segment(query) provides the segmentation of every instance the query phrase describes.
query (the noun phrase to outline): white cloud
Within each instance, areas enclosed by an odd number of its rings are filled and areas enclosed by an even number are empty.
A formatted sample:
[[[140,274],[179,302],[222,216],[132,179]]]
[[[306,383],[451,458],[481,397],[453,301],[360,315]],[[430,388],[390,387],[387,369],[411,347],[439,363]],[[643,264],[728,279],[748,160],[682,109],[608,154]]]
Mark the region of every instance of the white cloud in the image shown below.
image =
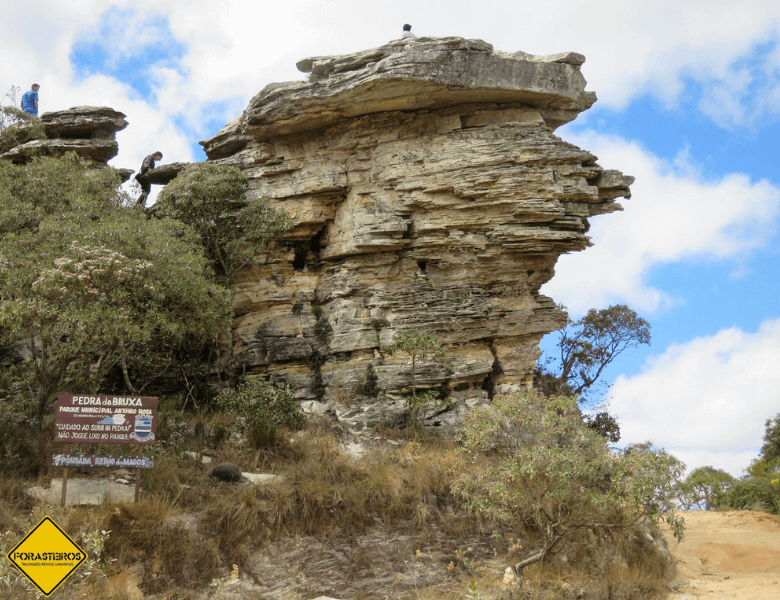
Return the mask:
[[[651,313],[677,302],[664,291],[651,286],[646,282],[653,267],[685,260],[742,260],[749,252],[765,245],[775,230],[780,212],[780,188],[765,180],[754,181],[744,174],[727,174],[715,180],[707,180],[698,171],[684,151],[672,162],[658,158],[636,143],[591,132],[568,136],[568,138],[599,156],[599,163],[607,168],[616,168],[636,177],[630,200],[624,201],[625,211],[591,219],[591,235],[594,246],[586,251],[561,257],[556,267],[556,277],[541,290],[565,305],[575,314],[582,314],[590,307],[607,305],[618,302],[627,304],[640,312]]]
[[[712,336],[699,337],[684,343],[671,345],[661,354],[648,359],[639,374],[632,376],[618,376],[611,389],[610,412],[617,416],[621,426],[622,444],[651,440],[685,462],[690,469],[707,465],[726,470],[737,476],[755,458],[762,443],[765,420],[780,412],[776,396],[780,384],[780,319],[767,319],[754,334],[735,328],[723,330]]]
[[[302,78],[293,65],[304,56],[352,52],[377,46],[397,37],[404,22],[411,22],[418,35],[454,35],[485,40],[504,51],[521,50],[541,54],[573,50],[588,56],[583,72],[603,104],[620,109],[639,95],[650,93],[673,107],[690,78],[705,86],[700,107],[718,121],[746,122],[760,114],[777,115],[780,95],[780,49],[768,50],[761,63],[748,69],[743,65],[756,45],[776,40],[780,4],[758,0],[735,3],[727,1],[638,0],[617,4],[610,0],[537,4],[532,7],[509,0],[429,2],[395,2],[300,0],[269,4],[239,0],[217,3],[207,0],[116,0],[110,3],[93,0],[75,0],[66,3],[40,0],[33,12],[23,3],[1,2],[0,21],[5,25],[0,44],[0,71],[4,90],[14,83],[26,90],[34,80],[42,84],[41,105],[43,112],[87,104],[108,105],[126,113],[138,96],[129,86],[123,96],[104,94],[86,96],[83,83],[73,83],[69,56],[75,41],[101,41],[97,27],[106,10],[116,15],[115,29],[127,33],[102,40],[113,58],[128,57],[140,47],[151,48],[165,30],[158,21],[166,18],[175,41],[186,48],[185,54],[174,66],[178,76],[158,71],[152,72],[158,104],[153,107],[163,117],[178,119],[179,135],[201,136],[209,119],[225,122],[238,114],[252,97],[269,83]],[[751,95],[755,78],[763,77],[758,96]]]

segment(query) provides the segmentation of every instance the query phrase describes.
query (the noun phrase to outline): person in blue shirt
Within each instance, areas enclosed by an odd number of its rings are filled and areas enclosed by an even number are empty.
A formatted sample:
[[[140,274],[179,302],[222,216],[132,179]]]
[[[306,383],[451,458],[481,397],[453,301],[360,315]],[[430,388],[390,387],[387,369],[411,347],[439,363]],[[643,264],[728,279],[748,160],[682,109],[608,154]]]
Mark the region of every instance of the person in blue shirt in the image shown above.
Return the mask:
[[[38,115],[38,91],[41,87],[36,83],[31,85],[31,90],[26,92],[22,97],[21,102],[21,108],[23,112],[36,116]]]

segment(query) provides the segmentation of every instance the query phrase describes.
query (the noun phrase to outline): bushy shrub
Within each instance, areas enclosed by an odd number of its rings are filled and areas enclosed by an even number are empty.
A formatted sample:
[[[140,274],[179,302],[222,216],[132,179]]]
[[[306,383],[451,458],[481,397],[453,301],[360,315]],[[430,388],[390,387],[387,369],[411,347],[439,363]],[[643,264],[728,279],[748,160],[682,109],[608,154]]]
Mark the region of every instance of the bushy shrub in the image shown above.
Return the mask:
[[[148,219],[144,212],[126,207],[122,194],[117,192],[118,176],[110,169],[89,170],[89,164],[71,153],[61,158],[42,157],[22,166],[0,161],[0,346],[23,345],[24,350],[11,360],[23,360],[13,372],[0,366],[0,378],[12,378],[17,386],[29,392],[39,426],[59,392],[96,394],[114,391],[120,377],[127,392],[135,393],[156,379],[186,369],[190,359],[198,358],[229,330],[231,319],[231,297],[226,289],[214,283],[208,275],[207,264],[195,235],[180,223],[167,219]]]
[[[0,153],[4,152],[18,145],[20,145],[32,140],[43,139],[46,137],[44,124],[36,117],[28,114],[14,107],[7,106],[5,107],[0,107],[0,120],[10,123],[5,126],[0,128]]]
[[[291,389],[285,384],[274,386],[265,381],[252,379],[243,383],[236,389],[228,389],[221,392],[216,399],[218,406],[241,417],[245,420],[244,432],[255,447],[260,448],[271,445],[276,439],[278,426],[299,426],[303,421],[303,416],[297,409]]]
[[[462,477],[453,488],[471,511],[504,526],[535,532],[542,537],[544,549],[517,566],[518,571],[535,560],[539,560],[559,542],[569,541],[577,530],[626,528],[644,521],[658,522],[664,520],[670,524],[676,537],[682,539],[683,521],[674,514],[676,488],[684,467],[682,463],[662,450],[653,449],[649,443],[631,447],[624,452],[610,451],[604,438],[582,422],[575,397],[546,398],[530,394],[495,397],[491,408],[473,410],[465,420],[461,440],[466,451],[484,453],[496,457],[489,469]]]
[[[286,212],[275,208],[262,198],[249,202],[245,196],[248,178],[235,166],[200,163],[189,167],[164,188],[157,199],[157,214],[187,223],[199,236],[204,249],[216,273],[230,283],[238,272],[266,250],[270,242],[293,227],[293,221]]]
[[[723,497],[720,506],[738,510],[758,510],[780,515],[780,474],[778,478],[772,479],[768,477],[753,477],[739,481],[732,485]]]

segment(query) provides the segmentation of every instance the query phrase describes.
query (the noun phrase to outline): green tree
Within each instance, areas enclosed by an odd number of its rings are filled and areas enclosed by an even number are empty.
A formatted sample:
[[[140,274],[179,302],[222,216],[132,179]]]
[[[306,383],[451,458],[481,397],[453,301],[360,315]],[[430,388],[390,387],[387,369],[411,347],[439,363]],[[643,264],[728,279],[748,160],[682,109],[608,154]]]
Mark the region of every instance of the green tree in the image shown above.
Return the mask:
[[[429,391],[419,394],[417,393],[416,376],[417,365],[419,360],[425,359],[430,355],[441,357],[446,356],[446,350],[436,337],[429,334],[411,335],[401,332],[396,338],[393,344],[381,348],[384,353],[391,356],[398,352],[404,352],[412,357],[412,395],[406,398],[406,404],[412,416],[413,424],[417,425],[420,410],[429,402],[435,401],[439,394],[434,391]]]
[[[724,495],[721,506],[737,510],[755,510],[768,512],[773,514],[780,515],[780,473],[773,476],[751,477],[735,482]]]
[[[767,461],[778,461],[780,458],[780,413],[774,417],[767,420],[765,424],[766,429],[763,439],[764,444],[761,449],[761,457]]]
[[[620,439],[620,428],[617,420],[606,411],[603,411],[591,416],[585,416],[583,420],[587,427],[599,434],[612,443],[617,443]]]
[[[559,356],[537,366],[537,377],[542,385],[542,391],[553,394],[559,393],[579,395],[584,399],[591,388],[600,378],[605,368],[618,356],[629,348],[635,348],[642,344],[650,344],[650,324],[638,316],[636,312],[625,305],[616,305],[600,310],[592,309],[579,321],[570,321],[559,332],[558,350]],[[554,368],[550,371],[549,366],[554,363]]]
[[[515,566],[518,572],[528,565],[543,559],[556,545],[572,539],[577,531],[599,528],[615,529],[628,527],[647,520],[654,522],[665,520],[671,524],[678,539],[683,536],[683,520],[675,515],[675,493],[684,465],[666,452],[653,449],[650,445],[634,446],[624,452],[610,451],[602,437],[587,427],[581,420],[576,400],[571,397],[545,398],[532,394],[495,397],[491,409],[475,409],[467,415],[460,438],[466,451],[486,455],[492,466],[462,477],[454,487],[454,492],[463,499],[468,509],[501,525],[519,529],[532,528],[542,537],[542,550]]]
[[[737,480],[728,473],[710,466],[706,466],[695,469],[689,474],[681,485],[680,492],[680,501],[686,509],[697,508],[707,510],[711,510],[718,507],[723,501],[724,495]]]
[[[207,262],[193,233],[180,223],[170,220],[148,220],[142,210],[125,208],[117,191],[118,177],[110,169],[92,170],[73,155],[62,159],[40,158],[23,167],[0,163],[0,344],[25,343],[28,357],[13,368],[17,384],[33,398],[39,424],[58,392],[99,393],[110,372],[119,368],[126,390],[134,393],[153,376],[173,367],[193,342],[210,343],[230,324],[229,296],[225,290],[208,279]]]
[[[266,200],[247,201],[245,194],[248,179],[237,167],[210,163],[201,163],[189,167],[164,188],[157,200],[157,214],[184,222],[196,231],[216,273],[221,277],[226,285],[233,283],[236,274],[266,250],[270,242],[293,227],[292,221],[285,211],[273,208]]]
[[[210,163],[200,163],[189,167],[164,188],[157,200],[156,214],[162,218],[170,218],[182,222],[195,231],[208,258],[217,280],[232,292],[232,286],[239,271],[253,262],[258,256],[268,251],[274,240],[292,228],[293,223],[287,212],[272,207],[267,201],[260,199],[248,201],[245,195],[248,179],[237,167]],[[228,328],[226,334],[227,357],[217,348],[219,361],[235,381],[237,366],[234,361],[232,328]]]

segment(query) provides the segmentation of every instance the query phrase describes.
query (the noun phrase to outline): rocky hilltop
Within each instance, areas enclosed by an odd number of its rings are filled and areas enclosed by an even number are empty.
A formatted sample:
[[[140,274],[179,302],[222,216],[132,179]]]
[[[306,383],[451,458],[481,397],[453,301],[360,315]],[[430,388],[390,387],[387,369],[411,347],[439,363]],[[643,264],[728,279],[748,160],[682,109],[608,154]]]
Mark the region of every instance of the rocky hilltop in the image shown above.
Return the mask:
[[[264,198],[287,210],[296,222],[282,254],[272,254],[240,276],[235,295],[237,352],[250,374],[290,382],[307,412],[332,412],[341,422],[360,428],[404,413],[404,395],[411,393],[411,359],[405,355],[386,356],[382,351],[400,332],[433,334],[447,346],[446,357],[417,364],[417,386],[441,391],[452,402],[448,412],[428,411],[428,425],[455,424],[464,409],[487,401],[492,395],[527,387],[538,356],[540,338],[564,325],[566,315],[538,289],[551,278],[559,255],[588,247],[588,218],[621,209],[615,199],[628,196],[632,178],[598,166],[595,156],[554,136],[554,130],[596,102],[580,71],[585,57],[574,53],[545,56],[499,52],[483,41],[458,38],[397,40],[375,49],[351,55],[309,58],[297,63],[307,81],[269,85],[253,98],[243,114],[202,145],[211,161],[239,166],[251,180],[247,201]]]
[[[33,140],[13,147],[0,155],[0,157],[17,163],[25,163],[32,156],[44,155],[61,156],[69,152],[74,152],[97,167],[105,167],[108,161],[119,153],[115,133],[127,127],[126,115],[111,108],[83,106],[61,111],[44,113],[41,117],[47,139]],[[129,169],[117,169],[125,179],[134,171]]]

